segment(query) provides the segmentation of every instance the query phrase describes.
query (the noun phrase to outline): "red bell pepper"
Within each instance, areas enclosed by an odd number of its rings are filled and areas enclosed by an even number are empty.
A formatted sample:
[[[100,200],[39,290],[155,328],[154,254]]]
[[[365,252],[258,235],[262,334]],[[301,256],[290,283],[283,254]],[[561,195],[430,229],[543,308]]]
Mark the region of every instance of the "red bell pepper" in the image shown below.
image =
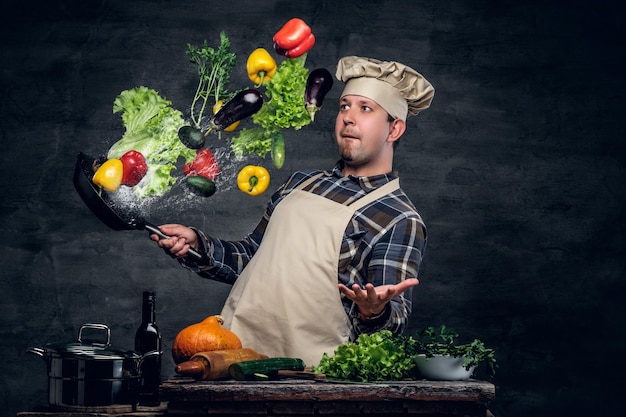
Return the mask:
[[[131,187],[137,185],[146,174],[148,170],[148,168],[145,157],[140,152],[133,150],[128,151],[119,158],[122,163],[123,169],[121,184]]]
[[[311,49],[315,42],[315,37],[312,32],[310,27],[301,19],[297,18],[292,18],[273,36],[274,48],[278,54],[291,58],[296,58],[303,55]]]
[[[202,176],[211,180],[214,180],[221,171],[221,170],[212,152],[207,148],[202,148],[197,151],[195,159],[192,162],[188,163],[183,166],[183,173],[187,176]]]

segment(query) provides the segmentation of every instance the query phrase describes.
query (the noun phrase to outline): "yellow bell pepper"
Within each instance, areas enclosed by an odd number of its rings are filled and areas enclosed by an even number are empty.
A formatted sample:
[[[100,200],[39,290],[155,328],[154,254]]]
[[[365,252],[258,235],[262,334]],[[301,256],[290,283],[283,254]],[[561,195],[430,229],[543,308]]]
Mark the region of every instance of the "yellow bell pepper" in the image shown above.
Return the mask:
[[[273,77],[277,69],[277,64],[268,51],[263,48],[257,48],[248,57],[246,66],[249,79],[255,83],[255,87],[259,87]]]
[[[123,176],[123,164],[120,159],[112,158],[104,162],[96,171],[91,181],[96,185],[110,192],[114,192],[120,187]]]
[[[235,121],[235,122],[223,129],[223,131],[230,132],[235,131],[238,126],[240,123],[240,121]],[[224,103],[223,99],[218,101],[218,102],[214,104],[213,109],[212,107],[213,114],[216,114],[222,107]]]
[[[260,166],[248,165],[241,169],[241,170],[238,174],[237,183],[240,190],[252,196],[258,196],[266,191],[270,182],[270,175],[266,168]]]

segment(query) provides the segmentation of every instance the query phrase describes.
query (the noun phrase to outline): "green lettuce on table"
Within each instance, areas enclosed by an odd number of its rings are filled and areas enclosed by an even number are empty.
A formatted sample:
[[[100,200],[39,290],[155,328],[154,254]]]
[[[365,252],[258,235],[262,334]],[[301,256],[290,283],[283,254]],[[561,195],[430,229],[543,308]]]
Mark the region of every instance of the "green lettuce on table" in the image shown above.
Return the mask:
[[[344,380],[357,381],[361,382],[399,380],[411,376],[411,371],[416,367],[412,357],[415,353],[416,343],[412,338],[399,334],[394,334],[388,330],[381,330],[371,334],[360,334],[355,342],[347,342],[340,345],[335,349],[333,356],[324,353],[320,363],[312,369],[316,372],[324,374],[328,377]]]

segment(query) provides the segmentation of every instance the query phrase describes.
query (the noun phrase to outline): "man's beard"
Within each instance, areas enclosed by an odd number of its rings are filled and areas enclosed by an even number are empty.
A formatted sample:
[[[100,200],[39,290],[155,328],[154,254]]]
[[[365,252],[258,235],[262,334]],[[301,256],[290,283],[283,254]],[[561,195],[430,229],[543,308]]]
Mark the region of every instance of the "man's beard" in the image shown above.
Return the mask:
[[[345,162],[351,162],[353,159],[350,153],[342,151],[341,154],[341,159]]]

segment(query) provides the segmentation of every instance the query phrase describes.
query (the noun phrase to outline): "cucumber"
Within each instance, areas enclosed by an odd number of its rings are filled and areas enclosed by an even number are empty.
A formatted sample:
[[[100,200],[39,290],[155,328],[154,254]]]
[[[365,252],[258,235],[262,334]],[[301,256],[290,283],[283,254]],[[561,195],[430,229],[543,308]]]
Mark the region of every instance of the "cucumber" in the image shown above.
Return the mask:
[[[287,370],[302,371],[305,367],[303,360],[298,358],[272,358],[252,360],[234,363],[229,366],[229,373],[231,377],[237,380],[257,380],[278,379],[278,371]]]
[[[199,149],[203,147],[205,142],[205,138],[203,134],[200,130],[196,128],[191,126],[186,125],[181,127],[178,131],[178,135],[181,142],[186,146],[191,149]]]
[[[279,132],[273,137],[272,141],[271,152],[271,156],[275,167],[279,169],[283,166],[285,158],[285,149],[284,138],[283,134]]]
[[[207,178],[202,176],[188,176],[185,180],[187,184],[193,192],[204,197],[209,197],[213,195],[216,191],[216,187],[214,182]]]

